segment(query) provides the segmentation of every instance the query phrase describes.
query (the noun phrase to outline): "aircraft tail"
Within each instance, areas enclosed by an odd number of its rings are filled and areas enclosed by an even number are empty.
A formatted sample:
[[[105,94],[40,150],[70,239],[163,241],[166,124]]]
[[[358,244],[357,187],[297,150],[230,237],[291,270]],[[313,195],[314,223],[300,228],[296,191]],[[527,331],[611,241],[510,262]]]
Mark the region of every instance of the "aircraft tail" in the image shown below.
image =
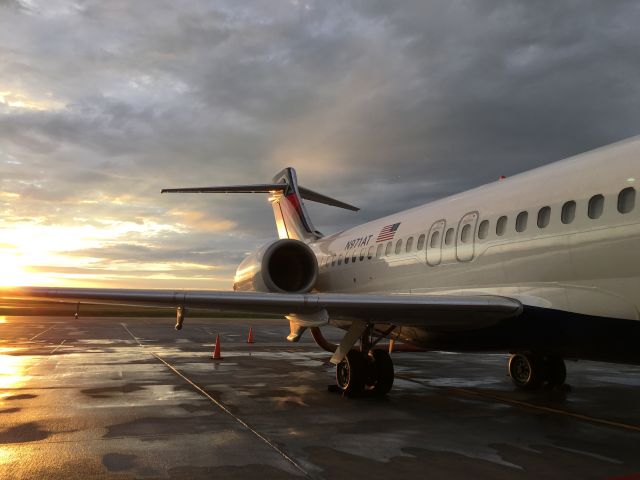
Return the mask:
[[[296,173],[293,168],[287,167],[273,177],[271,184],[262,184],[206,187],[163,189],[160,193],[257,193],[262,192],[270,194],[269,199],[273,209],[279,238],[286,238],[295,239],[305,242],[310,242],[322,237],[321,233],[315,229],[304,204],[304,199],[358,212],[358,208],[298,185]]]

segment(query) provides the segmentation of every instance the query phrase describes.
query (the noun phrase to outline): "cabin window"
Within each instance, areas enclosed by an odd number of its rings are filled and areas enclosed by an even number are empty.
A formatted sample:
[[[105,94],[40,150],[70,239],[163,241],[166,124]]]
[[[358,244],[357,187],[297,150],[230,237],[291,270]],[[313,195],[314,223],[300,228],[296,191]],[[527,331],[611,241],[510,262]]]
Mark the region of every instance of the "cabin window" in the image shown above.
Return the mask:
[[[357,251],[354,249],[352,253],[351,260],[353,262],[355,262],[357,258]]]
[[[446,231],[445,238],[445,245],[449,245],[452,244],[454,236],[454,228],[450,228]]]
[[[331,262],[331,266],[335,266],[336,262],[336,256],[334,255],[333,254]]]
[[[402,244],[403,243],[402,239],[399,239],[396,243],[395,250],[395,254],[399,254],[401,250]]]
[[[620,213],[625,214],[630,212],[634,209],[635,203],[635,189],[632,187],[628,187],[621,191],[618,197],[618,204],[617,208]]]
[[[485,239],[488,235],[489,229],[490,223],[489,225],[489,220],[484,220],[479,224],[478,233],[478,238],[481,239]]]
[[[602,215],[604,207],[604,196],[600,194],[594,196],[589,200],[588,207],[588,214],[589,218],[594,219],[598,219]]]
[[[383,245],[384,244],[379,244],[377,247],[376,254],[376,258],[380,259],[382,255]]]
[[[360,252],[359,259],[361,261],[363,261],[365,256],[366,250],[366,249],[367,248],[363,247]]]
[[[423,250],[424,248],[425,242],[425,238],[426,238],[425,234],[421,234],[418,239],[417,246],[417,250]]]
[[[561,213],[561,220],[563,224],[568,224],[572,223],[575,217],[576,205],[576,201],[568,201],[563,205]]]
[[[528,216],[528,212],[526,211],[522,211],[524,212],[520,212],[516,218],[516,231],[520,233],[525,231],[527,226]]]
[[[471,225],[469,224],[465,224],[462,229],[461,232],[461,242],[464,243],[468,243],[471,237]]]
[[[345,254],[344,263],[347,264],[348,264],[350,259],[348,255],[349,254]]]
[[[374,247],[372,246],[370,246],[367,253],[367,257],[370,261],[372,259]]]
[[[342,264],[343,256],[341,253],[338,258],[338,265],[341,265]]]
[[[413,237],[409,237],[406,244],[405,250],[407,253],[411,251],[413,244],[414,239]]]
[[[440,239],[439,240],[440,235],[440,231],[434,231],[431,237],[430,246],[432,248],[436,248]]]
[[[505,216],[501,216],[498,220],[496,224],[496,235],[501,236],[505,234],[507,225],[507,217]]]
[[[538,213],[537,222],[537,226],[542,229],[542,228],[546,228],[549,224],[551,215],[551,209],[549,206],[545,206],[540,209]]]
[[[385,256],[389,256],[391,252],[392,247],[392,243],[393,242],[389,241],[386,246],[385,251]]]

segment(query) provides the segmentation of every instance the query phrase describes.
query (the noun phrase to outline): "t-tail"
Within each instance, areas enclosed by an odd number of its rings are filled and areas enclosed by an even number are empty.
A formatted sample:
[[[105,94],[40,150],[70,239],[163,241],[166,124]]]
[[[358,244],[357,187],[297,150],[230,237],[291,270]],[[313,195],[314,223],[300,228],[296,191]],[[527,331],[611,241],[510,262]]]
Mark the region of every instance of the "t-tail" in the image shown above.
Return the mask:
[[[322,237],[321,233],[314,228],[303,200],[307,200],[358,212],[358,208],[298,185],[296,173],[292,167],[287,167],[273,177],[272,183],[266,184],[201,187],[164,189],[160,193],[269,193],[269,199],[273,209],[279,238],[286,238],[299,240],[308,243]]]

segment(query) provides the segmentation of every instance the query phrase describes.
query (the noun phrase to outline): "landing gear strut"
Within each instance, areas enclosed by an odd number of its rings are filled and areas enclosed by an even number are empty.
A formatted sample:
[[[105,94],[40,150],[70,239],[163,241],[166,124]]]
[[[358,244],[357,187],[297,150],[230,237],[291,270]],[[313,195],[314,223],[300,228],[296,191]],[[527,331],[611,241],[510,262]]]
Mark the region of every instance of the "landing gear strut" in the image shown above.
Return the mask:
[[[511,354],[508,364],[508,371],[513,383],[519,388],[530,390],[536,389],[544,385],[552,388],[562,386],[566,379],[566,368],[563,359],[558,356],[545,356],[533,353],[528,352]]]
[[[351,349],[343,360],[337,365],[336,374],[336,381],[339,389],[347,395],[357,395],[366,391],[380,397],[391,391],[394,379],[394,370],[391,358],[387,350],[374,349],[370,339],[371,329],[367,328],[360,341],[361,349]]]

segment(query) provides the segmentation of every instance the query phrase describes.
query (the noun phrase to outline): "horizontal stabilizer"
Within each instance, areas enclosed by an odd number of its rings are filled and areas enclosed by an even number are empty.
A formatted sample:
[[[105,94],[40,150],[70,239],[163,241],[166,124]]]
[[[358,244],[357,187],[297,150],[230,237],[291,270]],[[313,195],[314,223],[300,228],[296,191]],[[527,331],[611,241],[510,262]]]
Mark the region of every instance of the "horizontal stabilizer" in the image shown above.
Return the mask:
[[[303,199],[332,206],[349,210],[354,211],[359,211],[359,208],[324,195],[313,191],[304,187],[300,186],[298,188],[301,196]]]
[[[280,191],[286,193],[290,186],[285,183],[276,183],[274,184],[262,184],[244,185],[222,186],[181,188],[161,189],[161,193],[272,193]],[[303,199],[353,211],[359,211],[359,208],[354,206],[303,187],[298,185],[299,194]]]
[[[225,186],[203,187],[161,189],[161,193],[267,193],[281,191],[285,191],[288,187],[285,183],[279,184],[263,184],[245,185]]]

